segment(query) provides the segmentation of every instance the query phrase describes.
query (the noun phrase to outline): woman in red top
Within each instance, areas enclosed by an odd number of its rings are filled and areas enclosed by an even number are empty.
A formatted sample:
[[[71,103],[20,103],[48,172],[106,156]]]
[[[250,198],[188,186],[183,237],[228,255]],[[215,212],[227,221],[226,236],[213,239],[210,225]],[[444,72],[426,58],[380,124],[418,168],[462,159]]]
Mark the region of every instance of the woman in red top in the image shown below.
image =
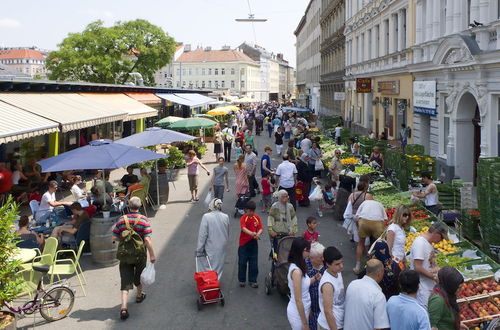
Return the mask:
[[[240,283],[240,287],[244,287],[246,283],[247,273],[248,268],[248,275],[249,285],[253,288],[258,288],[257,280],[258,270],[258,245],[257,243],[261,236],[263,229],[262,223],[260,217],[254,213],[256,208],[256,205],[254,201],[248,201],[244,211],[247,213],[240,218],[240,224],[241,228],[238,252],[238,279]]]
[[[244,144],[245,135],[242,127],[239,127],[238,132],[236,134],[235,142],[240,142],[240,145],[243,146]]]

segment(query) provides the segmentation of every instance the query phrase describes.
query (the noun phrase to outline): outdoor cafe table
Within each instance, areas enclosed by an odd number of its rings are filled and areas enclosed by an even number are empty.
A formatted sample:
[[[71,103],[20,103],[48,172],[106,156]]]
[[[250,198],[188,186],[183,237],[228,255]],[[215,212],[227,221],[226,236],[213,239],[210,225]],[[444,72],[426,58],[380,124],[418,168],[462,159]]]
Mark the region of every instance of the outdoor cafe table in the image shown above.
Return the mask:
[[[19,248],[14,251],[13,259],[20,261],[22,263],[27,263],[31,261],[36,257],[37,253],[34,249],[20,248]]]

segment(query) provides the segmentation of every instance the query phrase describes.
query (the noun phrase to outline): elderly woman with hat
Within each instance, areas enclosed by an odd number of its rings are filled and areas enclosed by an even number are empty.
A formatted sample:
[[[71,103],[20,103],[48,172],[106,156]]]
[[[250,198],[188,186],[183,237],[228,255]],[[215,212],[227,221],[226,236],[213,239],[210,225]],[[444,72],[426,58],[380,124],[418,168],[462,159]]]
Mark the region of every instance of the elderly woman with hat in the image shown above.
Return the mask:
[[[229,234],[229,219],[228,215],[222,212],[222,206],[223,204],[221,199],[215,198],[209,204],[209,212],[203,215],[200,226],[198,238],[198,242],[196,252],[196,257],[202,257],[207,256],[214,271],[217,271],[219,280],[222,274],[225,258],[225,252]],[[197,271],[211,270],[205,260],[199,260],[202,268]]]

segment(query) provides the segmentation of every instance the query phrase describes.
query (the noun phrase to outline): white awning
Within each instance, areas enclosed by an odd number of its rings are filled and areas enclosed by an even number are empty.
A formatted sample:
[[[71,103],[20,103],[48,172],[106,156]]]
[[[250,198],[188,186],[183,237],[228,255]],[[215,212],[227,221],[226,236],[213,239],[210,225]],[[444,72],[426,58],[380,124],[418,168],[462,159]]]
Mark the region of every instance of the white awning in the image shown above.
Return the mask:
[[[163,93],[157,93],[156,95],[161,98],[171,102],[187,106],[192,107],[196,107],[197,105],[197,103],[193,101],[189,100],[185,98],[180,97],[175,94]]]
[[[104,106],[109,108],[114,109],[119,112],[126,112],[127,114],[125,121],[140,119],[150,117],[157,116],[158,112],[157,110],[138,101],[122,93],[80,93],[80,95],[102,104]]]
[[[126,119],[127,114],[126,111],[118,111],[105,106],[91,99],[75,93],[27,93],[0,93],[0,100],[11,105],[37,115],[58,123],[61,125],[61,131],[66,132]]]
[[[217,100],[197,93],[176,93],[175,95],[192,101],[193,102],[197,104],[196,106],[201,106],[207,104],[211,104],[217,102]]]
[[[47,134],[59,131],[59,124],[53,121],[37,115],[0,101],[0,143],[6,143],[23,139],[39,135]]]

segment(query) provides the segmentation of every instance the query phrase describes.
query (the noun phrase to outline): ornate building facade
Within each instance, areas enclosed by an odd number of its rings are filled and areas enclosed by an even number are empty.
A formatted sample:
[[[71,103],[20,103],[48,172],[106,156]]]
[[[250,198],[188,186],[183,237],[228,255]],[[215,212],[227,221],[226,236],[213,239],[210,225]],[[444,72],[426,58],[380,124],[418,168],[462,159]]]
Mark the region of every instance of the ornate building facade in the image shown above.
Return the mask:
[[[341,0],[322,0],[322,11],[320,20],[321,30],[321,74],[320,78],[321,92],[321,99],[320,114],[329,115],[343,115],[344,110],[345,92],[344,76],[345,74],[345,38],[344,34],[345,20],[345,1]]]

